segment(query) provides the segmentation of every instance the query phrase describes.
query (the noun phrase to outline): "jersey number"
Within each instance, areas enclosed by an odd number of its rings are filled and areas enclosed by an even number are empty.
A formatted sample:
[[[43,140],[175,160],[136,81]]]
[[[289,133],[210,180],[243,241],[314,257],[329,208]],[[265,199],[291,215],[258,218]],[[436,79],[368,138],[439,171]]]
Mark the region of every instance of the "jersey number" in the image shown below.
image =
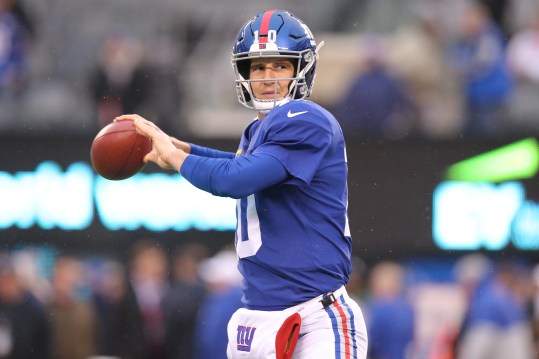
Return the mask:
[[[237,215],[238,221],[236,233],[237,237],[236,250],[239,258],[244,258],[254,256],[258,251],[262,245],[259,217],[257,212],[254,194],[253,194],[244,199],[237,199]],[[247,202],[245,213],[242,213],[242,201],[246,200]],[[242,240],[244,231],[247,231],[247,240]],[[246,217],[246,229],[243,225],[243,217]]]

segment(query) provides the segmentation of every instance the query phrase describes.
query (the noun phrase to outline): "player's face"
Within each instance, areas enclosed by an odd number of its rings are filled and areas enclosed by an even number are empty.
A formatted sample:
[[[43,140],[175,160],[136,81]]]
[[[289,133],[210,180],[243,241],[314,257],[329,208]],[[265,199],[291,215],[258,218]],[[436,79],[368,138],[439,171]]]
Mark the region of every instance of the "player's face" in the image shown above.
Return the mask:
[[[263,59],[255,59],[251,61],[249,80],[262,80],[260,81],[252,81],[251,86],[253,94],[259,100],[281,98],[288,94],[288,87],[291,81],[288,79],[294,76],[294,66],[290,60],[282,58],[267,58]],[[277,80],[287,78],[287,80]]]

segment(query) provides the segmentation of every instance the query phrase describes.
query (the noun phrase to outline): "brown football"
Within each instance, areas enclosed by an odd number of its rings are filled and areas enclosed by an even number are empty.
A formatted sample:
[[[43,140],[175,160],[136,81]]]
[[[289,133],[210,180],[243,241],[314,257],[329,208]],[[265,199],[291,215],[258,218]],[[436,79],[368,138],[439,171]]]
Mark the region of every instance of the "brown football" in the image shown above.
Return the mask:
[[[110,180],[122,180],[130,177],[137,173],[144,168],[145,163],[143,161],[144,156],[151,151],[152,147],[151,140],[137,133],[134,125],[132,121],[127,120],[125,121],[113,122],[106,126],[97,134],[92,143],[91,150],[91,163],[96,172],[103,177]]]

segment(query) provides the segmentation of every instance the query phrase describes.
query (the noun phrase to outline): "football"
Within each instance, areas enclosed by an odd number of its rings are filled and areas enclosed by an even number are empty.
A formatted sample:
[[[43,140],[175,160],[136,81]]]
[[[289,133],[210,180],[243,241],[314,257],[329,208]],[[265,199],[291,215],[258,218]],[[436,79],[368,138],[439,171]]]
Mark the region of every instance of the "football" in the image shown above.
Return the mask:
[[[93,141],[91,147],[91,163],[96,172],[103,177],[110,180],[122,180],[130,177],[142,170],[145,164],[143,161],[144,156],[150,152],[152,148],[151,140],[137,133],[134,125],[132,121],[127,120],[125,121],[113,122],[104,127],[96,136]]]

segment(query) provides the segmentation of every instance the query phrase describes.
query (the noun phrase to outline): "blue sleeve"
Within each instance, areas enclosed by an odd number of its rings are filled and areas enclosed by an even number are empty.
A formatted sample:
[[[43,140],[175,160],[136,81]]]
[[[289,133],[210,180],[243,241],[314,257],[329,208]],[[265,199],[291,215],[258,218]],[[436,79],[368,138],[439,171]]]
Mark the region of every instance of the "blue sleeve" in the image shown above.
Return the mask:
[[[211,148],[205,147],[190,143],[191,149],[190,153],[194,155],[201,156],[201,157],[222,158],[226,158],[231,159],[235,157],[235,154],[231,152],[227,152],[213,149]]]
[[[288,177],[288,173],[282,163],[273,156],[264,154],[256,155],[240,156],[233,159],[213,158],[199,156],[191,154],[185,159],[180,172],[182,176],[195,186],[214,195],[223,197],[242,198],[254,193],[285,181]]]

